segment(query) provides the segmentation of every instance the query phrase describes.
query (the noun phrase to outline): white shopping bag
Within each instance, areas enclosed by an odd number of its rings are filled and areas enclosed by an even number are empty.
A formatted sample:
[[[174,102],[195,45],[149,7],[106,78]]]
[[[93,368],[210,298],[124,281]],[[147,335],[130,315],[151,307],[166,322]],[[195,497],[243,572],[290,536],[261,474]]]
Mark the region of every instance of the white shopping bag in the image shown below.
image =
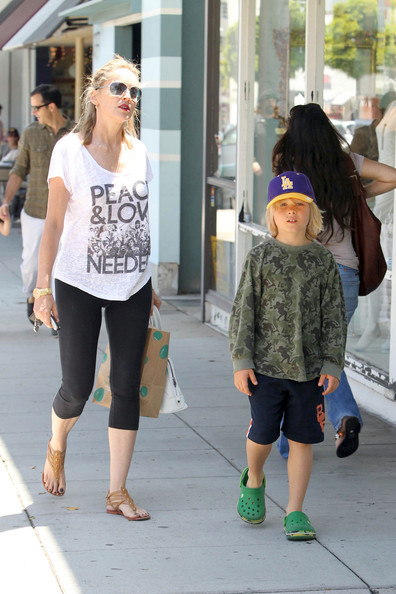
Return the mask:
[[[166,379],[163,397],[159,413],[168,414],[179,412],[188,408],[176,377],[173,363],[170,357],[168,356]],[[157,308],[154,307],[152,319],[153,326],[163,331],[160,314]]]
[[[184,397],[176,378],[173,363],[168,355],[167,372],[164,393],[159,413],[168,414],[178,412],[186,409],[187,407]]]

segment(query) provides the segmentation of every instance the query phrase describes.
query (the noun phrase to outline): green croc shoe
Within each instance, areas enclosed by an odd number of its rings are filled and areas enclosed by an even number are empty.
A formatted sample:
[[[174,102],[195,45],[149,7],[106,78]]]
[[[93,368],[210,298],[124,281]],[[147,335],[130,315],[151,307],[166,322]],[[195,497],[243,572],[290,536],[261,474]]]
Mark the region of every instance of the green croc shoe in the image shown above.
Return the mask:
[[[283,521],[284,531],[286,536],[288,540],[292,540],[303,541],[315,539],[316,533],[314,529],[309,520],[308,516],[302,512],[298,511],[294,511],[289,514],[285,517]]]
[[[263,482],[261,486],[257,488],[248,488],[246,485],[248,478],[248,467],[242,473],[240,481],[240,494],[237,507],[237,511],[242,520],[250,524],[261,524],[265,519],[266,514],[265,501],[265,477],[263,478]]]

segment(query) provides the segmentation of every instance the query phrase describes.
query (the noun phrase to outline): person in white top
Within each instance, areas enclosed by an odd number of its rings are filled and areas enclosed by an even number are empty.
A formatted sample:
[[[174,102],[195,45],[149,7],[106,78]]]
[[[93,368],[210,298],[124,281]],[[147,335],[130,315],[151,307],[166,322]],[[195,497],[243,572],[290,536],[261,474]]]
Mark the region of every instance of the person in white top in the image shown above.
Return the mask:
[[[54,399],[52,411],[52,436],[49,442],[42,480],[47,492],[57,496],[64,495],[66,487],[64,464],[68,435],[81,414],[93,387],[99,333],[104,312],[110,347],[112,403],[109,416],[110,482],[106,502],[106,512],[123,515],[129,520],[145,520],[150,518],[148,512],[136,505],[125,488],[139,423],[139,393],[141,364],[150,313],[153,303],[159,308],[161,302],[152,289],[149,261],[150,241],[148,214],[148,182],[153,178],[145,146],[136,136],[137,104],[141,94],[138,70],[134,64],[117,55],[112,60],[94,73],[84,91],[82,113],[76,128],[57,143],[53,151],[48,175],[49,189],[48,210],[40,250],[34,313],[47,327],[58,323],[62,374],[62,384]],[[51,288],[52,279],[55,285],[56,303]]]
[[[386,322],[383,327],[390,329],[391,280],[384,279],[383,283],[373,292],[368,297],[368,309],[364,330],[356,346],[358,350],[364,351],[369,347],[373,345],[376,338],[381,337],[381,352],[388,352],[390,347],[389,333],[382,337],[379,322],[380,311]],[[393,228],[393,217],[395,193],[393,189],[376,199],[373,211],[382,223],[381,232],[381,245],[389,270],[392,270]],[[394,167],[396,162],[395,158],[396,122],[396,103],[394,99],[386,109],[384,116],[376,129],[379,152],[379,160],[383,163]]]
[[[13,127],[8,130],[6,138],[8,145],[8,150],[2,158],[0,162],[0,165],[6,165],[11,167],[15,162],[18,155],[18,144],[20,136],[16,128]]]

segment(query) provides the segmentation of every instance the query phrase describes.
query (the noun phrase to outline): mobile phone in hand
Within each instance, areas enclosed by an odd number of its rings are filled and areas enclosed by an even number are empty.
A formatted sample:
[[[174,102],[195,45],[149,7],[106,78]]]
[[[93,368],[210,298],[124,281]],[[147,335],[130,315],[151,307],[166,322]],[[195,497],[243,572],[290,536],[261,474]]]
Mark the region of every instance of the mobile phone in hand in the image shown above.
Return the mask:
[[[58,331],[60,329],[60,325],[59,324],[55,319],[52,313],[50,316],[50,319],[52,328],[54,331]]]

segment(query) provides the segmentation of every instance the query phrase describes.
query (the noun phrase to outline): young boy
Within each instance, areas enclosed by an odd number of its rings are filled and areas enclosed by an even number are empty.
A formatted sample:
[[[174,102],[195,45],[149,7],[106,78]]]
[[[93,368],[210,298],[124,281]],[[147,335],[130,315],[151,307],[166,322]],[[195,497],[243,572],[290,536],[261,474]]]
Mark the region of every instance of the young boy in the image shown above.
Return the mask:
[[[250,524],[259,524],[265,520],[265,478],[263,466],[280,432],[280,424],[290,444],[288,467],[289,487],[289,499],[283,524],[286,537],[290,540],[312,540],[316,535],[308,517],[301,511],[312,468],[312,444],[324,440],[324,396],[337,389],[344,362],[347,325],[342,286],[336,263],[331,253],[314,240],[322,228],[322,220],[309,179],[302,173],[286,172],[271,180],[268,191],[267,222],[272,237],[251,250],[247,256],[230,318],[229,336],[235,386],[249,396],[252,418],[247,436],[247,468],[243,471],[240,482],[240,494],[237,510],[242,519]]]
[[[9,235],[11,228],[11,219],[10,217],[8,205],[3,205],[3,207],[0,206],[0,234],[7,236]]]

